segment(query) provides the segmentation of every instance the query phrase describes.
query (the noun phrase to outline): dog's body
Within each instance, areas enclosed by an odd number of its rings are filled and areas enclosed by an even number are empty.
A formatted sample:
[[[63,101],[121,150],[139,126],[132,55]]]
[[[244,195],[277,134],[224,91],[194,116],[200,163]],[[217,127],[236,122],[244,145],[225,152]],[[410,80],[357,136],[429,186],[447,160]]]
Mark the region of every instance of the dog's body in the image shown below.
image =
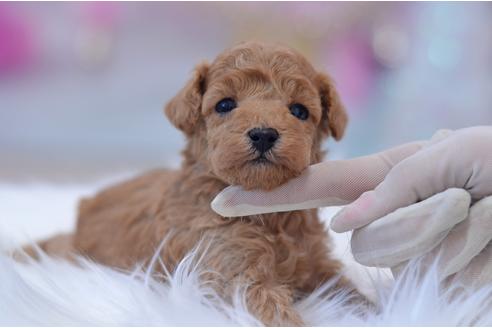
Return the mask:
[[[197,168],[190,167],[176,172],[156,171],[104,191],[92,199],[82,201],[74,244],[77,250],[106,265],[127,268],[133,267],[135,263],[149,260],[161,241],[166,240],[160,255],[168,270],[172,271],[174,267],[201,239],[206,250],[202,264],[206,269],[221,274],[208,277],[216,282],[213,286],[226,289],[219,292],[229,298],[238,287],[250,285],[247,296],[248,306],[265,324],[301,324],[301,320],[293,308],[294,292],[308,293],[338,273],[339,264],[330,258],[326,233],[314,210],[265,215],[259,218],[225,219],[214,213],[210,208],[210,200],[227,185]]]
[[[297,175],[309,165],[319,162],[322,156],[320,145],[323,138],[331,134],[338,139],[342,136],[346,121],[345,113],[329,80],[325,75],[316,72],[302,56],[287,48],[256,43],[245,43],[226,51],[210,65],[202,64],[196,69],[194,77],[166,107],[166,113],[173,124],[185,132],[188,138],[182,168],[177,171],[154,171],[103,191],[94,197],[81,201],[76,231],[69,237],[52,239],[41,243],[41,247],[54,253],[67,254],[67,249],[113,267],[132,268],[138,263],[147,263],[165,238],[160,256],[169,271],[202,239],[206,250],[201,263],[210,272],[207,279],[215,282],[214,288],[227,299],[238,287],[247,286],[247,302],[249,309],[268,325],[288,324],[301,325],[302,320],[292,306],[296,297],[311,291],[339,273],[340,263],[331,258],[327,234],[315,210],[285,212],[233,219],[220,217],[210,207],[211,200],[228,184],[239,184],[248,189],[254,188],[271,189]],[[348,284],[342,277],[341,285]]]

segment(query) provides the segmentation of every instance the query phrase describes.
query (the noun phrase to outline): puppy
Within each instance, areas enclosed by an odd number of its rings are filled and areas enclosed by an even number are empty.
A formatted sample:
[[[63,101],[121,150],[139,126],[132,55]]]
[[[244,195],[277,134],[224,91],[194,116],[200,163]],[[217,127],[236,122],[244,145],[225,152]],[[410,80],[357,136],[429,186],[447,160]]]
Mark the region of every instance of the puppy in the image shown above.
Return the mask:
[[[197,66],[192,77],[164,109],[168,119],[187,136],[183,165],[177,171],[157,170],[104,190],[92,198],[81,200],[76,230],[73,235],[57,237],[39,244],[51,254],[81,254],[109,266],[129,269],[150,259],[164,238],[165,243],[159,255],[170,272],[201,239],[207,246],[201,261],[209,273],[204,279],[212,281],[217,292],[228,300],[239,287],[245,287],[248,309],[266,325],[303,325],[302,319],[293,306],[295,299],[311,291],[339,273],[341,264],[330,256],[328,235],[315,210],[298,211],[251,216],[238,219],[223,218],[211,210],[210,202],[227,185],[240,185],[247,189],[259,188],[269,190],[300,174],[309,165],[317,163],[322,159],[321,142],[330,135],[338,141],[343,135],[348,118],[328,75],[317,72],[303,56],[291,49],[281,46],[250,42],[240,44],[223,52],[210,64],[202,63]],[[343,277],[337,286],[350,285]]]

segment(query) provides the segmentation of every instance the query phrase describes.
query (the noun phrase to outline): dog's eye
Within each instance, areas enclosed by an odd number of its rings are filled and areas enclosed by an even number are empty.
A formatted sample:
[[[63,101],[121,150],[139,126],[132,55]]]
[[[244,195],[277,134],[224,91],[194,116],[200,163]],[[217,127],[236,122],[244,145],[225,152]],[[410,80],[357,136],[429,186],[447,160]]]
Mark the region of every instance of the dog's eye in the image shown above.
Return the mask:
[[[299,119],[302,120],[307,120],[307,119],[309,116],[309,112],[305,106],[301,104],[297,103],[293,103],[295,104],[290,105],[289,109],[292,115],[293,115]]]
[[[236,101],[234,99],[230,98],[225,98],[218,102],[215,107],[216,112],[221,113],[225,113],[230,111],[237,107]]]

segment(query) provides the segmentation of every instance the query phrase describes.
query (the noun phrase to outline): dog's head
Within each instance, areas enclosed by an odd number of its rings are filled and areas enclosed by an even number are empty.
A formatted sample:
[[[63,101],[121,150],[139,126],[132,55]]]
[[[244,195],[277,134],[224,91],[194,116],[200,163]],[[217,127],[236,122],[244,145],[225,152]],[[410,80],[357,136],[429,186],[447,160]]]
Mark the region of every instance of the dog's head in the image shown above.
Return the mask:
[[[338,140],[342,137],[347,121],[347,117],[332,83],[327,75],[317,72],[304,57],[292,49],[276,45],[248,42],[224,51],[209,65],[204,63],[197,66],[193,77],[177,95],[166,105],[165,112],[171,122],[188,136],[189,143],[185,153],[188,162],[202,162],[219,178],[229,184],[241,185],[247,189],[257,188],[271,189],[296,176],[309,165],[321,161],[320,143],[329,134]]]

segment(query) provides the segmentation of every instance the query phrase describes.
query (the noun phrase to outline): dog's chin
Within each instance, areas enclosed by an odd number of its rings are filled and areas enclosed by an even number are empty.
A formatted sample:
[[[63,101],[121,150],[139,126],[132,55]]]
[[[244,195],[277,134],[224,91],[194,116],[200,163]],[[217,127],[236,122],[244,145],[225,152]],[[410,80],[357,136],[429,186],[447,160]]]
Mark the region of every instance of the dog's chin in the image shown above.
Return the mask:
[[[270,190],[277,187],[300,174],[300,170],[294,170],[286,166],[276,163],[275,163],[264,157],[259,157],[248,161],[239,167],[223,171],[218,175],[228,183],[232,185],[239,185],[248,190],[255,189]]]

